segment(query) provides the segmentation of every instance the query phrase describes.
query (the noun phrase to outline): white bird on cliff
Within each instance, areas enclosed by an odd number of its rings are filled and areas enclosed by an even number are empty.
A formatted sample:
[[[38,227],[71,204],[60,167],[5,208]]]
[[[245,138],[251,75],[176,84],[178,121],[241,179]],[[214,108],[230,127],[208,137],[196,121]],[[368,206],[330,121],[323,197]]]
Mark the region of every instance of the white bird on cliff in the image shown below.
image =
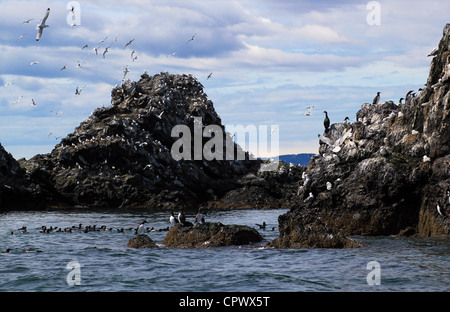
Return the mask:
[[[326,184],[327,190],[331,190],[332,188],[332,183],[331,182],[327,182]]]
[[[387,155],[388,151],[387,150],[384,146],[381,146],[379,151],[382,156],[383,156]]]
[[[438,211],[439,215],[444,216],[442,212],[441,213],[441,209],[438,203],[436,207],[437,209],[437,213]]]
[[[308,203],[313,201],[314,200],[314,196],[312,192],[310,192],[308,197],[304,200],[304,203]]]
[[[36,29],[38,32],[36,37],[36,41],[39,41],[42,35],[43,31],[43,29],[48,27],[50,26],[45,24],[45,23],[50,13],[50,8],[48,8],[43,19],[37,24]]]
[[[427,57],[434,56],[436,56],[438,52],[438,48],[434,48],[430,53],[431,54],[427,55]]]

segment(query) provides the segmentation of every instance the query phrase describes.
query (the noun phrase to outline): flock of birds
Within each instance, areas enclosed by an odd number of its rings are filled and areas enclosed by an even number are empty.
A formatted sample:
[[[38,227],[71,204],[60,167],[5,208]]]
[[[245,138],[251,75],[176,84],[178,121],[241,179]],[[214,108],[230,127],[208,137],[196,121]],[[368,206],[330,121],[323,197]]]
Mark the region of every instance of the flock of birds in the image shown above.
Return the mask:
[[[83,224],[73,225],[68,227],[48,226],[44,225],[34,229],[40,231],[38,232],[44,234],[57,233],[79,233],[102,232],[113,232],[117,233],[134,232],[134,235],[142,235],[151,232],[158,232],[169,231],[169,227],[157,229],[145,225],[149,223],[147,220],[143,220],[137,227],[118,228],[108,227],[105,225],[97,226],[96,224],[83,226]],[[177,224],[181,224],[181,226],[193,225],[186,219],[186,215],[181,208],[177,216],[175,216],[173,210],[169,218],[169,222],[172,227]],[[194,226],[206,223],[205,218],[207,214],[206,212],[199,211],[195,217],[193,223]],[[10,235],[16,235],[19,233],[28,233],[28,229],[25,225],[15,231],[10,231]],[[261,229],[265,230],[267,225],[265,221],[261,224],[255,224]],[[36,249],[27,249],[22,252],[42,252],[42,250]],[[8,248],[5,250],[0,252],[1,253],[8,253],[12,250]],[[273,226],[272,231],[276,230]]]
[[[119,37],[117,37],[102,51],[101,45],[108,39],[108,35],[98,42],[97,46],[92,49],[93,51],[86,55],[82,61],[78,60],[75,68],[82,69],[88,57],[93,54],[97,55],[101,54],[104,60],[108,52],[110,52],[112,45],[116,43]],[[36,28],[37,31],[36,38],[37,43],[44,35],[44,29],[45,29],[51,26],[46,23],[52,9],[48,8],[45,13],[43,18],[38,22]],[[126,81],[128,73],[130,72],[128,64],[123,69],[122,81]],[[83,87],[76,86],[75,91],[75,96],[79,96],[87,85],[86,83]],[[130,55],[132,63],[133,62],[138,59],[137,52],[133,49]],[[16,105],[21,102],[24,96],[20,96],[11,102],[12,105]],[[135,39],[131,39],[124,45],[123,49],[126,49],[134,43]],[[197,33],[196,33],[185,43],[188,44],[195,40]],[[40,63],[41,61],[35,60],[29,63],[29,66],[33,66]],[[4,89],[14,84],[14,82],[9,81],[4,84]],[[37,102],[35,98],[31,99],[31,106],[37,106]],[[35,19],[31,18],[22,22],[22,24],[28,24]],[[66,63],[59,69],[62,71],[69,69]],[[89,44],[86,44],[80,49],[84,50],[89,48]],[[25,32],[16,39],[18,40],[22,39],[26,34]],[[75,9],[72,5],[71,13],[75,15]],[[212,76],[212,72],[206,78],[208,81]],[[173,52],[167,57],[174,56],[177,52]],[[56,115],[62,115],[62,112],[57,112]],[[73,27],[78,26],[75,24],[70,25]]]

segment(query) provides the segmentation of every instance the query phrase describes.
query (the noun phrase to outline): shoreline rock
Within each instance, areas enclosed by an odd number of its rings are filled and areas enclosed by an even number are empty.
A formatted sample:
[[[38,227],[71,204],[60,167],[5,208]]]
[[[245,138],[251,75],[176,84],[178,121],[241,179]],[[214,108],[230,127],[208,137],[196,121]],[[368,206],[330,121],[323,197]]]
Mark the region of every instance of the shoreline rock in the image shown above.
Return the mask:
[[[206,223],[193,226],[182,226],[181,224],[177,224],[170,229],[161,243],[170,248],[202,248],[219,247],[237,245],[247,245],[253,243],[261,242],[263,239],[259,232],[253,228],[241,225],[223,225],[222,223],[214,222],[206,222]]]
[[[135,236],[128,241],[127,246],[129,248],[137,248],[135,249],[142,248],[158,248],[158,246],[154,242],[148,235],[143,234]]]

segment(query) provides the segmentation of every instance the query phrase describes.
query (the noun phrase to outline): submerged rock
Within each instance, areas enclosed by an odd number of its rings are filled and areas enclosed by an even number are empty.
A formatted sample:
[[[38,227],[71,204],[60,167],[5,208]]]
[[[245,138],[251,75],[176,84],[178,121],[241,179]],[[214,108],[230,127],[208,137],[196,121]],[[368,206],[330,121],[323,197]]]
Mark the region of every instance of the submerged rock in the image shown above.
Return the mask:
[[[220,223],[212,223],[208,222],[203,224],[199,224],[194,226],[182,226],[180,223],[173,226],[166,235],[162,243],[168,247],[173,248],[197,248],[218,247],[236,245],[245,245],[257,242],[261,242],[263,238],[258,231],[251,227],[240,225],[224,225]]]
[[[148,235],[142,234],[140,235],[138,235],[130,239],[126,246],[129,248],[158,248],[158,246],[154,242]]]

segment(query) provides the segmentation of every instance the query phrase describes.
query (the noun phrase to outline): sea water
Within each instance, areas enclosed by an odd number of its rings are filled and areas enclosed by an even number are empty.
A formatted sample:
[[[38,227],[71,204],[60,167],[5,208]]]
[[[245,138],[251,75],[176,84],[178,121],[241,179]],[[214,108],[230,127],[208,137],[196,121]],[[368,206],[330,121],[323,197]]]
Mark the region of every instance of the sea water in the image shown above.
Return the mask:
[[[162,211],[129,210],[101,211],[72,210],[64,211],[0,212],[0,250],[12,249],[9,253],[0,253],[0,291],[63,292],[81,291],[104,292],[138,291],[143,292],[280,292],[307,291],[450,291],[450,238],[360,237],[352,237],[363,242],[363,247],[355,249],[266,249],[265,244],[278,236],[278,216],[287,211],[282,209],[269,210],[247,210],[213,211],[206,216],[206,221],[251,226],[258,230],[264,238],[263,242],[251,245],[195,249],[177,249],[167,248],[161,244],[169,224],[170,213]],[[148,227],[157,230],[146,233],[162,248],[152,249],[131,249],[126,246],[134,234],[134,229],[144,219],[148,221]],[[89,225],[106,226],[107,231],[93,231],[86,233],[81,231],[41,233],[41,227],[76,227],[81,223],[83,228]],[[195,214],[187,212],[187,219],[192,222]],[[265,229],[258,229],[262,221],[267,224]],[[379,264],[377,268],[367,265],[371,262]],[[27,226],[27,232],[19,231],[23,226]],[[123,233],[116,230],[125,228]]]

